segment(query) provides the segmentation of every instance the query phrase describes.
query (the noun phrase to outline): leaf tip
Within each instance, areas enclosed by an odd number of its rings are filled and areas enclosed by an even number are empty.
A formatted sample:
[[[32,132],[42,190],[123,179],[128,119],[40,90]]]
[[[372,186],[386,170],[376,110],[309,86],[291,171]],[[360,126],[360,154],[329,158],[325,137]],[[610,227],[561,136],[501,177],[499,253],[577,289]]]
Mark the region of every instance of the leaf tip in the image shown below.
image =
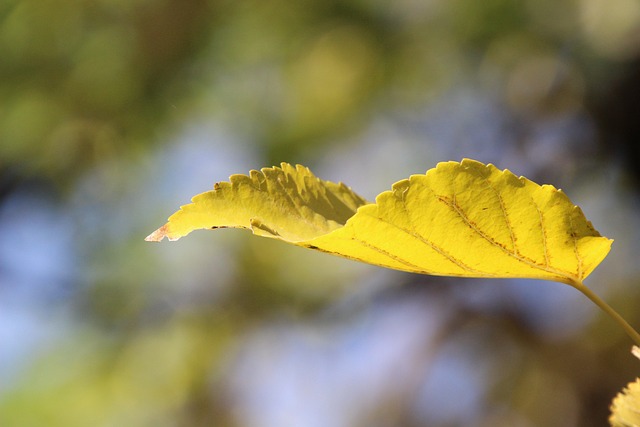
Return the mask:
[[[152,242],[159,242],[163,240],[167,235],[168,229],[168,224],[164,225],[153,232],[145,238],[145,241]],[[168,239],[171,240],[173,239]]]

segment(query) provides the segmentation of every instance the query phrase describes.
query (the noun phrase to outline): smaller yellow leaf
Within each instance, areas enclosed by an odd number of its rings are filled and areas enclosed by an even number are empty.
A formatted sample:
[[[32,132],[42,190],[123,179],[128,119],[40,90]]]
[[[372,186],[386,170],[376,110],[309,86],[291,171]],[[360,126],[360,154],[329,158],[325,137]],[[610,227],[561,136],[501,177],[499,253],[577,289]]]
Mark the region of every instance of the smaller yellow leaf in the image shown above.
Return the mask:
[[[184,206],[170,217],[167,223],[146,238],[147,241],[159,241],[166,237],[170,240],[176,240],[197,229],[236,228],[251,229],[254,234],[294,242],[300,241],[327,233],[340,227],[355,214],[357,208],[368,202],[345,185],[322,180],[314,176],[308,168],[299,165],[294,166],[282,162],[281,167],[266,168],[251,171],[249,176],[237,174],[230,177],[230,182],[215,183],[213,190],[202,193],[193,197],[192,203]]]

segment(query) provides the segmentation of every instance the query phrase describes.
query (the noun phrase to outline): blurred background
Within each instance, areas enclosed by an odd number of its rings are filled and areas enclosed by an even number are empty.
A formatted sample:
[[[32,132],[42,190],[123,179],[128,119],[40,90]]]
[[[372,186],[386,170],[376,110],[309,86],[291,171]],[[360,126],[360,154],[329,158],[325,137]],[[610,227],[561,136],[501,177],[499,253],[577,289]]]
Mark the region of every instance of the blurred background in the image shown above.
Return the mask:
[[[629,338],[582,295],[564,284],[529,280],[470,280],[412,275],[355,263],[232,230],[195,233],[175,243],[149,244],[142,240],[180,206],[231,174],[287,162],[308,165],[320,178],[344,182],[369,200],[396,181],[432,168],[440,161],[474,158],[563,189],[603,235],[616,239],[611,254],[586,282],[638,329],[640,325],[640,196],[640,4],[635,0],[392,0],[5,0],[0,3],[0,425],[4,427],[76,426],[369,427],[406,426],[604,426],[611,398],[640,372]]]

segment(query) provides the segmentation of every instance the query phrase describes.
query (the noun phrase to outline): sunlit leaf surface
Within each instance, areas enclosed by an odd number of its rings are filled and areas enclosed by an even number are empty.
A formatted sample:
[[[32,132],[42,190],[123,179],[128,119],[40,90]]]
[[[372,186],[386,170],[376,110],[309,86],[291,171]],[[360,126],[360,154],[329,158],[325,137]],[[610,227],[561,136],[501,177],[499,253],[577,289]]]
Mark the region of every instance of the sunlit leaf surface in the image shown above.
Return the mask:
[[[610,408],[612,412],[609,421],[612,427],[633,427],[640,426],[640,378],[633,382],[628,384],[626,388],[615,397]],[[634,346],[634,354],[640,358],[640,349]]]
[[[375,203],[368,203],[345,186],[318,179],[306,167],[286,165],[251,172],[249,176],[233,175],[228,183],[217,183],[213,190],[195,196],[192,203],[183,207],[169,218],[169,222],[146,238],[150,241],[175,240],[196,229],[230,227],[251,229],[255,234],[279,239],[297,245],[389,268],[425,274],[468,277],[511,277],[536,278],[571,283],[581,283],[607,255],[612,241],[600,235],[564,193],[549,185],[539,185],[527,179],[472,160],[441,163],[423,175],[414,175],[393,185],[392,189],[377,196]]]

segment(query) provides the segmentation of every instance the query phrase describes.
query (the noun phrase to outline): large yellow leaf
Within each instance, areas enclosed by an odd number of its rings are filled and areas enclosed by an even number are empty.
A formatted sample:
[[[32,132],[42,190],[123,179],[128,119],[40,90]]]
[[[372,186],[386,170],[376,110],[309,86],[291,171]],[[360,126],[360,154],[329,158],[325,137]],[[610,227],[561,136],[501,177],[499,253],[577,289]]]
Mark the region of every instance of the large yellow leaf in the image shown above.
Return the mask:
[[[232,175],[229,183],[217,183],[213,190],[195,196],[192,201],[170,217],[169,222],[146,238],[151,241],[175,240],[196,229],[228,227],[247,228],[259,235],[280,239],[290,243],[389,268],[425,274],[468,277],[535,278],[580,284],[607,255],[612,241],[600,235],[564,193],[549,185],[540,186],[527,179],[466,158],[461,162],[440,163],[424,175],[414,175],[393,185],[392,190],[381,193],[374,203],[369,203],[345,186],[318,179],[306,167],[286,165],[251,172],[249,176]]]

